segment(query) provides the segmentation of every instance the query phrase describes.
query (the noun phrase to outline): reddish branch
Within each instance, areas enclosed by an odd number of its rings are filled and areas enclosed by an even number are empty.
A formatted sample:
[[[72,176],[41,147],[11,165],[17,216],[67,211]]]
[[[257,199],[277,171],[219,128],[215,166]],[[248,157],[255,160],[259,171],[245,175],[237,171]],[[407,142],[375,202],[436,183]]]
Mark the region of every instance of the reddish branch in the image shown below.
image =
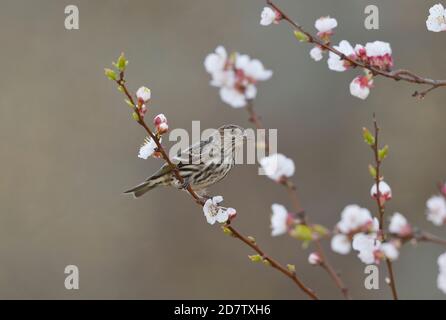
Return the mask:
[[[270,265],[288,277],[306,294],[312,299],[317,300],[318,298],[312,289],[308,288],[298,277],[295,272],[293,272],[284,267],[278,262],[266,254],[257,244],[252,242],[249,238],[243,235],[228,223],[226,227],[231,231],[231,235],[246,244],[259,254],[264,260],[268,261]],[[181,184],[184,184],[184,180],[180,174],[176,165],[172,162],[161,144],[158,136],[152,132],[145,122],[143,116],[142,118],[132,96],[126,86],[126,82],[124,78],[124,72],[120,72],[120,75],[116,82],[122,89],[127,98],[133,106],[133,110],[138,117],[136,122],[143,127],[151,139],[156,143],[158,151],[171,168],[176,177]],[[202,207],[204,204],[204,200],[197,195],[189,184],[185,190],[192,196],[196,203]]]
[[[446,80],[436,80],[420,76],[408,70],[402,69],[391,71],[387,71],[381,70],[369,64],[347,56],[327,43],[307,31],[292,19],[289,16],[270,0],[266,0],[267,4],[281,14],[282,19],[286,21],[296,30],[304,34],[308,40],[307,42],[315,44],[323,49],[338,55],[342,59],[348,61],[353,67],[360,67],[369,70],[374,76],[378,75],[398,81],[403,81],[416,84],[427,85],[428,89],[420,92],[416,91],[412,94],[415,97],[423,98],[431,91],[440,87],[446,87]]]
[[[376,172],[375,177],[375,183],[377,188],[375,197],[378,209],[379,217],[379,233],[383,241],[385,240],[386,236],[385,232],[383,228],[384,223],[385,207],[381,194],[380,189],[380,181],[382,180],[381,173],[381,165],[382,161],[379,155],[379,127],[376,120],[374,115],[374,142],[371,146],[374,154],[375,162],[375,168]],[[393,271],[392,263],[387,257],[385,258],[390,280],[389,285],[391,289],[393,298],[394,300],[398,300],[398,296],[396,287],[394,274]]]
[[[318,300],[318,298],[314,292],[314,291],[304,285],[300,279],[296,275],[295,271],[292,271],[284,267],[279,263],[272,258],[266,255],[258,246],[255,242],[247,238],[242,235],[227,222],[226,228],[231,231],[231,235],[241,240],[259,254],[262,258],[262,259],[267,261],[271,266],[279,271],[288,277],[303,291],[310,297],[315,300]]]

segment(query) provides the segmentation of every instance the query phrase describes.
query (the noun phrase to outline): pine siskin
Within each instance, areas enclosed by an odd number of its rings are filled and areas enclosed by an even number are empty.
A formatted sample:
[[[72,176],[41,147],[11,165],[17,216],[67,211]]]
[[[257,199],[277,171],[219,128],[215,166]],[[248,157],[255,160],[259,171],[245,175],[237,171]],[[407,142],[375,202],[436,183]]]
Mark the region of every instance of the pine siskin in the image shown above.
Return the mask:
[[[236,125],[223,125],[206,139],[199,142],[191,146],[172,160],[176,163],[180,174],[184,180],[184,184],[180,183],[173,173],[170,167],[167,163],[160,168],[157,172],[148,178],[142,183],[123,193],[127,194],[133,194],[136,199],[157,186],[172,186],[178,188],[183,189],[190,185],[199,195],[205,192],[205,188],[214,184],[222,180],[235,165],[235,157],[237,149],[242,146],[246,136],[243,128]]]

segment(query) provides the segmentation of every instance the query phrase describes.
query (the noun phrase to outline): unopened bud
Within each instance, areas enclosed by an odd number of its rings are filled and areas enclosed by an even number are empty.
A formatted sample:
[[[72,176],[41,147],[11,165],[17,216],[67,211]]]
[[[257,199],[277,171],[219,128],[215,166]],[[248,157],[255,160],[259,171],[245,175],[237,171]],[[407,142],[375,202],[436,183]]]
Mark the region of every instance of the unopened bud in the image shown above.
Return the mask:
[[[137,99],[143,103],[145,103],[149,101],[151,97],[151,90],[146,87],[143,86],[138,89],[136,93]]]
[[[263,259],[260,255],[256,254],[257,255],[249,255],[248,258],[253,262],[259,262],[263,260]]]
[[[310,254],[308,258],[308,262],[313,265],[317,265],[322,263],[322,259],[319,254],[320,253],[314,252]]]

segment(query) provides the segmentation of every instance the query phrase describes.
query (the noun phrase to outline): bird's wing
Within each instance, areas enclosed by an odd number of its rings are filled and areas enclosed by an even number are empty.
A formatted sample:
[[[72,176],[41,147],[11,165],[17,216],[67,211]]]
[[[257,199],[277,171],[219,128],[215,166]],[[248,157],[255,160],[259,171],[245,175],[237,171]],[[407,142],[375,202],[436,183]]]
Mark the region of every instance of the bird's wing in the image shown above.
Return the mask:
[[[202,140],[192,145],[184,151],[179,150],[181,151],[172,159],[181,164],[202,163],[211,158],[215,152],[213,149],[219,149],[217,144],[214,142],[215,137],[211,135],[208,139]]]
[[[166,162],[162,167],[151,176],[146,179],[146,181],[148,181],[156,179],[165,175],[171,172],[172,170],[170,166],[169,166]]]

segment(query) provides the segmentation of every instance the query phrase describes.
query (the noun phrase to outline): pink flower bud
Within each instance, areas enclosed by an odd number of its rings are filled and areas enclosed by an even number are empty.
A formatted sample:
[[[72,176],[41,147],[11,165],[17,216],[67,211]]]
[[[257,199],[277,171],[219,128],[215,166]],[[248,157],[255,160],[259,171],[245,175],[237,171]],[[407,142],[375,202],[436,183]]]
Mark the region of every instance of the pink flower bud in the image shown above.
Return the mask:
[[[156,127],[157,131],[159,134],[163,134],[167,132],[168,130],[168,124],[166,123],[162,123],[157,126]]]
[[[145,114],[146,114],[148,109],[147,108],[143,103],[139,108],[138,110],[141,118],[144,118]]]
[[[322,259],[319,254],[320,253],[314,252],[313,252],[309,255],[308,260],[308,262],[313,265],[317,265],[322,263]]]
[[[158,126],[163,123],[167,123],[167,119],[164,114],[158,114],[158,115],[154,117],[153,122],[155,126]]]

